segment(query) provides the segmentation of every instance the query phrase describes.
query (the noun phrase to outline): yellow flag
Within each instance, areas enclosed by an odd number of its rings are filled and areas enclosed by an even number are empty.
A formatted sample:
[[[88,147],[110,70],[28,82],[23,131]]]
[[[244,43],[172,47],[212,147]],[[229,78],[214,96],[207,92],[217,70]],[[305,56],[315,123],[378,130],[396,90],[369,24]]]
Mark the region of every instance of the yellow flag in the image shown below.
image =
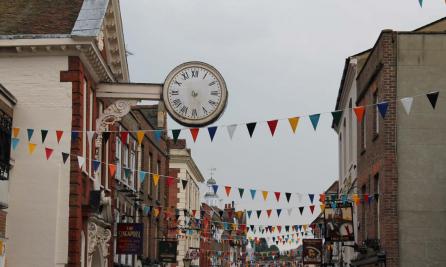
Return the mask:
[[[34,153],[36,146],[36,144],[30,143],[28,145],[28,150],[30,155],[32,155]]]
[[[325,208],[325,204],[321,204],[320,207],[321,208],[321,212],[324,212]]]
[[[296,131],[296,129],[299,121],[299,117],[292,117],[294,118],[290,118],[288,119],[293,132],[294,134]]]
[[[153,182],[155,186],[157,186],[159,181],[159,174],[153,174]]]
[[[160,212],[159,208],[155,208],[154,207],[153,212],[154,217],[158,217],[158,216]]]
[[[139,145],[141,145],[144,135],[144,132],[140,130],[138,131],[137,132],[137,140]]]
[[[262,191],[262,194],[265,201],[266,201],[266,200],[268,196],[268,191]]]
[[[17,138],[18,134],[19,136],[20,128],[13,128],[13,137],[16,138]]]

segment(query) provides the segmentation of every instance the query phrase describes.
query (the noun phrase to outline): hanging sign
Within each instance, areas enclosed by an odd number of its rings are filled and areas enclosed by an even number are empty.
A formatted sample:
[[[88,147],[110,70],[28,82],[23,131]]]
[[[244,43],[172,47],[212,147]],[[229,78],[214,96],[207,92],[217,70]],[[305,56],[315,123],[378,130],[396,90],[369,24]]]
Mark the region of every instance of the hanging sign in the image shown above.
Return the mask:
[[[304,239],[302,240],[303,244],[303,264],[321,264],[322,262],[322,239]]]
[[[163,241],[159,241],[159,258],[160,262],[165,263],[176,263],[177,251],[177,241],[167,241],[161,240]]]
[[[331,204],[327,204],[324,211],[325,231],[325,240],[328,241],[340,242],[343,241],[354,241],[353,215],[352,214],[352,203],[336,203],[335,205]]]
[[[117,237],[116,254],[125,254],[142,255],[143,245],[143,234],[144,224],[140,223],[118,223],[117,228]]]

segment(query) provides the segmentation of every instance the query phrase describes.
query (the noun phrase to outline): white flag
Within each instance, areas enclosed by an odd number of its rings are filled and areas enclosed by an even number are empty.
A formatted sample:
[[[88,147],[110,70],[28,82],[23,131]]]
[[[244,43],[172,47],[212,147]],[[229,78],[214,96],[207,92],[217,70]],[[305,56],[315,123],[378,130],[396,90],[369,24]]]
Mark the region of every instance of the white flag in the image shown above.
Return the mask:
[[[293,208],[289,208],[287,209],[288,215],[288,216],[292,216],[291,215]]]
[[[77,156],[78,161],[79,165],[79,168],[83,168],[81,167],[83,166],[85,162],[85,158],[80,156]]]
[[[413,98],[411,97],[405,97],[407,98],[403,98],[400,100],[403,105],[404,108],[406,113],[407,113],[408,116],[411,110],[411,107],[413,102]]]
[[[233,136],[237,126],[238,125],[235,124],[227,126],[228,133],[231,140],[232,140]]]
[[[88,131],[87,134],[88,141],[90,146],[91,146],[92,140],[94,136],[95,132],[96,131]]]

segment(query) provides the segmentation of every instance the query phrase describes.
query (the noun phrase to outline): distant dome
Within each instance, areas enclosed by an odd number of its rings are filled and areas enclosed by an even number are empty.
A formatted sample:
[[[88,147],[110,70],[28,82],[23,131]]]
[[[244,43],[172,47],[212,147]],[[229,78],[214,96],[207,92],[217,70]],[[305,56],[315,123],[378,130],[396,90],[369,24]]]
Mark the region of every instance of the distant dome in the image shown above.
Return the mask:
[[[216,183],[215,179],[213,179],[212,176],[209,180],[208,178],[207,185],[215,185]]]

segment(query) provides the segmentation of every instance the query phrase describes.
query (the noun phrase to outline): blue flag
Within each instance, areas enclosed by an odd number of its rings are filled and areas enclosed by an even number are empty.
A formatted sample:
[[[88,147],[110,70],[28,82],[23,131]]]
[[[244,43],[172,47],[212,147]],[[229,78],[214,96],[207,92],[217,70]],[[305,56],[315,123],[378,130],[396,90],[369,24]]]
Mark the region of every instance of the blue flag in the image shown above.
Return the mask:
[[[312,114],[314,115],[310,115],[309,117],[311,121],[312,125],[315,131],[316,129],[320,118],[320,114]]]
[[[20,139],[16,138],[12,138],[12,149],[15,150],[16,150],[17,147],[20,141]]]
[[[214,127],[208,127],[208,130],[211,141],[212,142],[214,138],[217,128],[217,126],[212,126]]]
[[[252,189],[250,191],[252,198],[253,199],[254,199],[256,194],[256,190]]]
[[[377,106],[380,113],[383,119],[384,119],[387,112],[388,106],[388,102],[381,102],[383,103],[378,103]]]

